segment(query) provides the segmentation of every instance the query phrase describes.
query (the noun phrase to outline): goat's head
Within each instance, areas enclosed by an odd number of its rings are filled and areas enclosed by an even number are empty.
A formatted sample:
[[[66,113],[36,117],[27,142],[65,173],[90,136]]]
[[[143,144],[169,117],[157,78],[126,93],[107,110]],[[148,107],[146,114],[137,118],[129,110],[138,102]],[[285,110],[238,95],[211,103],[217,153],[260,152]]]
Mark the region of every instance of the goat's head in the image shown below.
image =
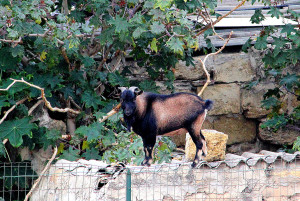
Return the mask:
[[[119,87],[119,88],[121,91],[120,102],[121,100],[121,106],[123,110],[125,116],[129,117],[133,115],[136,110],[136,96],[140,94],[142,92],[137,88],[139,87],[130,87],[129,89],[125,87]]]

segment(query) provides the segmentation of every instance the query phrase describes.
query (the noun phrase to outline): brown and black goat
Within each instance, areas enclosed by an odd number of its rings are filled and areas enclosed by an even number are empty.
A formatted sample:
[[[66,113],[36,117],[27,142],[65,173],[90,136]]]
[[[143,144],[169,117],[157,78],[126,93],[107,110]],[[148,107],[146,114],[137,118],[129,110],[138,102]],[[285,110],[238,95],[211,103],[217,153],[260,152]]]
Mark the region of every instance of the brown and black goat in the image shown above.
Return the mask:
[[[141,136],[143,141],[145,156],[145,158],[141,165],[151,166],[152,160],[153,148],[155,144],[157,135],[172,135],[178,133],[184,133],[188,132],[196,146],[196,154],[191,167],[195,167],[198,163],[201,155],[206,156],[207,152],[206,142],[201,130],[202,125],[205,119],[207,111],[211,109],[213,102],[210,100],[203,100],[199,97],[193,94],[187,93],[177,93],[169,95],[163,95],[146,92],[140,94],[137,87],[129,87],[131,88],[120,87],[121,93],[121,105],[124,115],[124,120],[127,125],[128,132],[132,128],[134,132]]]

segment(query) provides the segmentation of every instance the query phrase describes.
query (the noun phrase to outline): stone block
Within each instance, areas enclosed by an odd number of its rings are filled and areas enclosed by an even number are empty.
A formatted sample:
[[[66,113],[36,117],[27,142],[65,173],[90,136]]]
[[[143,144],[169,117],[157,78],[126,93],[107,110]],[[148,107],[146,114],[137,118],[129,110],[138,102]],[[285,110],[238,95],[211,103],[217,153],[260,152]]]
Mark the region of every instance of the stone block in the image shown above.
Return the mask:
[[[213,64],[214,74],[214,80],[217,82],[223,82],[227,83],[238,82],[244,82],[251,81],[255,76],[255,71],[252,69],[250,61],[249,55],[244,53],[229,53],[227,54],[220,54],[212,56],[209,60],[212,60],[214,65]]]
[[[213,127],[214,129],[224,133],[228,134],[228,140],[227,144],[229,145],[237,143],[250,142],[254,141],[254,140],[256,136],[256,128],[257,130],[256,122],[252,120],[247,119],[241,115],[229,115],[225,116],[216,116],[213,122]]]
[[[209,99],[213,101],[214,101],[213,109],[207,113],[210,115],[233,114],[239,113],[241,112],[240,101],[240,87],[238,84],[232,83],[230,84],[218,84],[210,86],[209,86],[204,90],[203,95],[202,94],[203,99]],[[198,93],[201,89],[201,86],[197,89]]]
[[[285,128],[286,129],[280,129],[276,132],[273,131],[268,129],[262,129],[259,125],[259,132],[258,134],[262,141],[264,141],[272,144],[281,145],[292,145],[296,139],[300,134],[299,135],[299,131]]]
[[[206,161],[216,161],[223,160],[225,159],[225,155],[226,145],[228,139],[228,135],[222,133],[215,130],[209,130],[204,129],[202,132],[206,140],[207,144],[207,149],[208,153],[206,157],[202,158]],[[186,160],[190,161],[194,160],[195,155],[196,151],[196,147],[189,134],[187,132],[186,137],[186,143],[185,152]]]
[[[186,62],[184,61],[179,61],[175,66],[175,77],[176,79],[191,80],[197,80],[201,78],[201,77],[205,77],[204,74],[204,72],[199,61],[195,58],[195,62],[194,60],[195,66],[189,65],[190,66],[186,66]]]
[[[272,83],[261,83],[249,90],[245,89],[241,89],[241,104],[243,112],[244,115],[248,118],[261,118],[265,116],[269,113],[269,111],[261,107],[261,101],[263,100],[263,96],[267,91],[267,90],[275,87],[276,86]]]

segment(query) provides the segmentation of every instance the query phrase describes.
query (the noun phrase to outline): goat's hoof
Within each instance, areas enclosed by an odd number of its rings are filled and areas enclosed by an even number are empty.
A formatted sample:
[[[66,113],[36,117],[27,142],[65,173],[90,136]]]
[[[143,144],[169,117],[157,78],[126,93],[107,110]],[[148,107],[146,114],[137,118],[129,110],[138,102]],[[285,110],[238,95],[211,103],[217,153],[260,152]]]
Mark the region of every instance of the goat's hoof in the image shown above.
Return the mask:
[[[195,168],[197,164],[196,162],[193,162],[191,166],[193,168]]]
[[[207,152],[204,152],[203,150],[202,155],[202,156],[206,157],[207,156]]]
[[[145,160],[140,164],[143,166],[151,167],[149,166],[151,166],[151,162],[150,164],[149,160]]]

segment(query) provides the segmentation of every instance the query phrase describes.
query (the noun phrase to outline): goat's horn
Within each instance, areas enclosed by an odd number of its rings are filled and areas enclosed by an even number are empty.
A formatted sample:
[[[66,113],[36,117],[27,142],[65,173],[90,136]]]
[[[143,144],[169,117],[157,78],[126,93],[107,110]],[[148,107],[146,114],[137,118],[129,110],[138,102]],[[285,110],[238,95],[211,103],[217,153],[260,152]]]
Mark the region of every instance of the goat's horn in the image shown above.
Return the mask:
[[[133,92],[135,92],[136,88],[137,89],[139,88],[134,86],[132,87],[130,87],[129,90]]]
[[[122,93],[124,91],[127,90],[127,87],[118,87],[119,91],[120,89]]]

